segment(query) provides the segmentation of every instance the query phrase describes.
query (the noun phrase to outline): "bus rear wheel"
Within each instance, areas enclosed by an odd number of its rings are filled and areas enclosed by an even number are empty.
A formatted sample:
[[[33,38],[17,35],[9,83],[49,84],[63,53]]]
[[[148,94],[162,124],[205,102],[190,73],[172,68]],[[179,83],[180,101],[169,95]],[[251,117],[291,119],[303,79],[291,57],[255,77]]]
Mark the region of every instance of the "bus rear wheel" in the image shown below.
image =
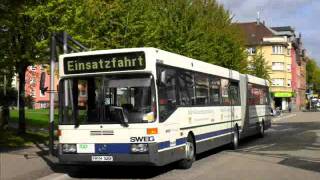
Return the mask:
[[[179,161],[178,166],[181,169],[187,169],[191,168],[192,165],[195,160],[195,153],[196,155],[195,146],[195,142],[192,136],[190,134],[187,139],[187,141],[185,147],[185,158],[183,160]]]
[[[260,128],[259,133],[259,137],[262,138],[264,137],[264,132],[265,134],[264,130],[265,132],[264,124],[264,120],[262,120],[261,124],[260,122],[260,126],[259,130]]]
[[[239,132],[237,124],[233,129],[233,134],[231,146],[232,149],[235,150],[238,148],[239,144]]]

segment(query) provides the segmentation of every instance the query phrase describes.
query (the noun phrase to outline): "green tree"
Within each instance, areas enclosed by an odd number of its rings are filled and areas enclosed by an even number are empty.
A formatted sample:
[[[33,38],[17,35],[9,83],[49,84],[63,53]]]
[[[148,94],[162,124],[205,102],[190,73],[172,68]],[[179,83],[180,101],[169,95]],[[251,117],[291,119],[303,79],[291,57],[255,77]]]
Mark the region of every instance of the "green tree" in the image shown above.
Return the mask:
[[[255,76],[265,79],[269,80],[268,81],[272,80],[270,78],[271,67],[268,64],[263,55],[260,48],[260,50],[258,50],[256,54],[252,55],[252,58],[249,63],[248,73]]]
[[[0,46],[7,58],[7,64],[11,64],[19,76],[19,132],[25,133],[24,100],[25,73],[27,66],[44,60],[48,61],[48,46],[51,33],[65,31],[73,37],[93,50],[117,48],[144,47],[154,47],[166,50],[243,72],[246,71],[247,64],[245,51],[242,39],[237,28],[232,25],[230,14],[214,0],[155,0],[151,1],[139,0],[113,0],[109,1],[99,0],[31,0],[27,1],[17,0],[2,0],[0,7],[1,22],[4,38],[1,42]]]
[[[40,41],[43,38],[37,26],[31,26],[32,18],[25,13],[29,7],[37,6],[37,1],[7,0],[2,0],[0,6],[0,11],[1,37],[0,46],[2,58],[1,63],[6,64],[6,66],[9,71],[14,70],[18,74],[19,78],[19,128],[18,132],[24,134],[26,129],[25,118],[25,114],[24,110],[25,104],[24,98],[25,94],[25,73],[28,66],[41,61],[41,54],[39,50],[36,46],[36,42]]]
[[[312,85],[314,91],[320,93],[320,67],[319,67],[314,59],[308,58],[306,66],[306,70],[307,76],[306,78],[307,82],[308,85]]]
[[[41,34],[49,34],[54,31],[66,31],[75,38],[92,49],[104,49],[134,47],[155,47],[184,55],[201,60],[244,72],[247,66],[246,57],[243,46],[243,41],[237,28],[232,25],[230,15],[224,8],[213,0],[204,1],[202,0],[155,0],[151,1],[137,0],[118,0],[108,1],[80,0],[76,1],[61,0],[57,1],[47,1],[35,7],[29,8],[27,13],[33,20],[33,24],[46,32]],[[48,43],[48,38],[38,42],[38,47],[46,47]]]

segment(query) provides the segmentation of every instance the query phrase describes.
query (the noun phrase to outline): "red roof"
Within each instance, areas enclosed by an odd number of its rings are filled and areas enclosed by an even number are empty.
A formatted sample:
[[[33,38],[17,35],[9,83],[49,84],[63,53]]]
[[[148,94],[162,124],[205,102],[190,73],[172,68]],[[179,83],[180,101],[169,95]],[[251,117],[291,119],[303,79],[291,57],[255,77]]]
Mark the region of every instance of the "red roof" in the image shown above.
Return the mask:
[[[253,22],[250,22],[246,23],[236,23],[235,25],[239,27],[243,32],[245,36],[246,44],[246,45],[250,46],[251,45],[258,45],[262,43],[264,37],[271,37],[273,36],[273,32],[262,23]]]

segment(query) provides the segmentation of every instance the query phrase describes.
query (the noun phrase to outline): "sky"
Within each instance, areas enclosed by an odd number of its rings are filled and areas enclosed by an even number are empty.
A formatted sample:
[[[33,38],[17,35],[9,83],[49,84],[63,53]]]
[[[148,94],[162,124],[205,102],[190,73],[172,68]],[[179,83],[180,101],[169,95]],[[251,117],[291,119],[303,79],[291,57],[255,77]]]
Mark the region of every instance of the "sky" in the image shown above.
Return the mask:
[[[260,20],[265,22],[266,25],[270,27],[281,26],[289,26],[293,27],[296,31],[297,36],[300,32],[302,35],[302,40],[304,48],[307,50],[307,55],[317,61],[318,65],[320,65],[320,0],[216,0],[221,4],[223,4],[226,9],[228,9],[233,17],[233,22],[249,22],[256,21],[257,17],[257,12],[260,12]]]

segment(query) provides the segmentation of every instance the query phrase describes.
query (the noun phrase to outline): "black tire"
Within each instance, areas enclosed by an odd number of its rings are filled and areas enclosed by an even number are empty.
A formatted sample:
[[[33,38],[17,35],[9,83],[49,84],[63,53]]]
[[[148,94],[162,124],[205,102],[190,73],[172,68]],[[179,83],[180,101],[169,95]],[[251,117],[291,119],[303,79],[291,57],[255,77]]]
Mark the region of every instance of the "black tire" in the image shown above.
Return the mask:
[[[181,169],[187,169],[191,168],[194,161],[195,161],[196,153],[196,148],[194,139],[189,133],[187,140],[185,150],[185,158],[178,162],[178,167]],[[191,152],[189,151],[190,149],[191,151]]]
[[[262,138],[263,138],[265,133],[265,128],[264,121],[263,119],[259,126],[259,137]]]
[[[234,150],[238,149],[239,143],[239,132],[237,124],[233,129],[233,133],[231,145],[231,148]]]

